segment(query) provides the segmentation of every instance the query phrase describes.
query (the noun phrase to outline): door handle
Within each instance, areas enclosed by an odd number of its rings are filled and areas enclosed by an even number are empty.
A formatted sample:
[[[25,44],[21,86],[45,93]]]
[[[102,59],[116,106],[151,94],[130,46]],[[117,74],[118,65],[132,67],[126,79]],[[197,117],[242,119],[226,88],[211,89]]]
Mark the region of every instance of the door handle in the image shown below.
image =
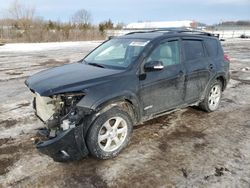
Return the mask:
[[[209,67],[210,70],[214,69],[213,68],[213,64],[210,64]]]

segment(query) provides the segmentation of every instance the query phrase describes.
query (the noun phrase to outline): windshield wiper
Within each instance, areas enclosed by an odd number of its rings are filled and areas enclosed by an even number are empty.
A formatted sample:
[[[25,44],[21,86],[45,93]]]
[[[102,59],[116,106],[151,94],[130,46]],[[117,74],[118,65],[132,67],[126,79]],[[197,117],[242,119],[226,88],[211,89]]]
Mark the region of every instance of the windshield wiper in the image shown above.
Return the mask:
[[[88,65],[97,66],[95,67],[106,68],[104,66],[96,63],[88,63]]]

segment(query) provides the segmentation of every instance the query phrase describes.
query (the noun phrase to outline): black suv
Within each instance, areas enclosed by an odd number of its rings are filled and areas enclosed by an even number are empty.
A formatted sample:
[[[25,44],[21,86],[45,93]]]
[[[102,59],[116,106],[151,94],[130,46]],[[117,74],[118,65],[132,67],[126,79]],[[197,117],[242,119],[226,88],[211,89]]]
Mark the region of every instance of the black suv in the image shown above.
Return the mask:
[[[39,131],[42,136],[36,146],[41,152],[50,156],[56,161],[63,161],[79,159],[89,154],[100,159],[106,159],[114,157],[128,145],[134,125],[138,124],[178,108],[197,105],[207,112],[216,110],[220,102],[222,91],[226,88],[229,78],[229,59],[224,53],[219,40],[216,36],[205,32],[175,29],[169,30],[138,31],[107,40],[81,60],[77,62],[43,71],[28,78],[25,83],[35,95],[34,102],[34,107],[36,114],[47,126]]]

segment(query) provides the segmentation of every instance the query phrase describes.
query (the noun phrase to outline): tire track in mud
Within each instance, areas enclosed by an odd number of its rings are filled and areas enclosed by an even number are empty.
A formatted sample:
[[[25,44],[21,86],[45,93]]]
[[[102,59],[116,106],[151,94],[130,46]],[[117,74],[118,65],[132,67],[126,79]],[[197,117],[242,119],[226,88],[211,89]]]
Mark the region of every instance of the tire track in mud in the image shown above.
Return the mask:
[[[5,174],[9,172],[11,166],[20,159],[21,155],[23,155],[23,153],[28,154],[30,153],[30,150],[32,147],[31,143],[28,141],[27,140],[19,142],[20,143],[16,144],[16,140],[10,137],[11,138],[6,138],[0,139],[0,176]]]
[[[13,157],[8,158],[11,160],[10,166],[7,169],[7,173],[5,172],[4,179],[5,179],[2,183],[0,177],[0,186],[1,182],[4,187],[8,186],[15,187],[103,187],[107,187],[106,183],[97,175],[96,170],[99,165],[103,162],[90,158],[84,159],[80,161],[76,161],[71,163],[57,163],[52,160],[46,156],[40,155],[31,143],[28,144],[31,145],[28,152],[25,153],[25,150],[19,150],[22,156],[17,154]],[[1,166],[1,159],[0,164]]]
[[[231,78],[234,80],[239,81],[243,84],[250,84],[250,70],[248,71],[231,71]]]

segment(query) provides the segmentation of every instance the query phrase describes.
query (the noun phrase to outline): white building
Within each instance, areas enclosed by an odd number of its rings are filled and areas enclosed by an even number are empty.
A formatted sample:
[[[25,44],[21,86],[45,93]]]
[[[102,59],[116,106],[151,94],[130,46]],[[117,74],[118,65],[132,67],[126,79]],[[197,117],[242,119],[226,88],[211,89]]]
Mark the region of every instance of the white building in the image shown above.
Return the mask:
[[[168,21],[150,22],[143,22],[131,23],[127,25],[121,30],[107,30],[106,32],[107,36],[118,36],[126,34],[130,32],[141,30],[151,30],[158,29],[177,28],[196,28],[197,25],[195,21],[192,21],[186,20],[184,21]]]
[[[180,28],[184,27],[187,28],[196,27],[196,22],[187,20],[183,21],[169,21],[151,22],[145,22],[131,23],[124,27],[124,29],[132,30],[143,29],[156,29],[173,28]]]

